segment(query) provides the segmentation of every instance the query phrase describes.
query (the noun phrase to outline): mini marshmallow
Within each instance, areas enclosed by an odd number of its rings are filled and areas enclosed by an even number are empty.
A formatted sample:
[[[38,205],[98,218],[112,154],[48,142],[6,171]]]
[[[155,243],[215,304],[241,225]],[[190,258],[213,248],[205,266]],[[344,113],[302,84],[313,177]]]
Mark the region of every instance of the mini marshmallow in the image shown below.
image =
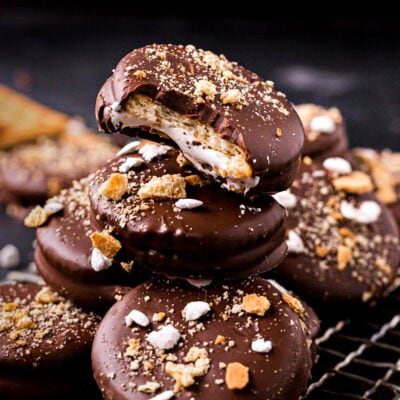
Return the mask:
[[[196,301],[192,302],[188,302],[184,308],[183,313],[184,316],[186,321],[196,320],[203,316],[207,314],[211,309],[208,303],[203,301]]]
[[[317,116],[312,119],[310,123],[310,127],[312,131],[317,132],[321,132],[330,134],[334,132],[335,130],[335,123],[331,117],[320,115],[322,116]]]
[[[153,144],[146,144],[140,148],[138,152],[142,155],[142,156],[145,161],[150,161],[156,158],[166,154],[171,148],[171,147],[163,145]]]
[[[295,207],[297,203],[297,199],[295,195],[290,192],[290,189],[283,191],[277,193],[271,196],[279,203],[279,204],[285,208],[290,209],[294,208]]]
[[[153,331],[148,335],[147,339],[150,344],[154,347],[166,350],[172,349],[178,342],[180,338],[180,333],[176,328],[171,325],[167,325],[157,331]]]
[[[330,157],[332,158],[327,158],[323,163],[324,168],[334,173],[341,175],[349,174],[352,172],[352,168],[349,162],[346,160],[342,158],[338,157]]]
[[[17,247],[11,244],[6,244],[0,251],[0,268],[8,269],[11,268],[18,266],[20,262],[20,255],[19,251]]]
[[[340,204],[340,211],[343,216],[348,219],[353,220],[360,223],[367,224],[375,222],[378,220],[382,210],[380,206],[377,202],[373,201],[364,201],[361,203],[359,208],[356,207],[351,203],[343,199]]]
[[[48,202],[44,207],[45,210],[52,214],[55,214],[59,212],[64,209],[64,205],[60,203],[56,202]]]
[[[143,161],[141,158],[137,157],[128,157],[119,167],[119,172],[122,173],[127,173],[130,169],[141,166],[143,162]]]
[[[251,343],[251,347],[252,351],[259,353],[269,353],[272,349],[272,342],[269,340],[265,340],[261,338],[256,340],[255,340]]]
[[[199,200],[195,199],[185,198],[184,199],[180,199],[175,202],[175,206],[180,209],[191,209],[199,207],[203,205],[203,202]]]
[[[288,252],[291,253],[295,253],[299,254],[300,253],[304,253],[305,247],[304,249],[304,244],[302,240],[298,234],[292,230],[288,230],[288,238],[286,241],[288,248]]]
[[[168,390],[168,391],[163,392],[149,399],[150,400],[168,400],[172,399],[175,395],[173,391],[172,390]]]
[[[119,156],[131,153],[136,152],[141,142],[139,141],[134,141],[127,144],[121,149],[118,151],[117,155]]]
[[[148,317],[142,312],[134,309],[129,314],[125,316],[125,325],[130,326],[134,323],[142,327],[147,327],[150,323],[150,321]]]
[[[113,260],[107,257],[96,248],[93,248],[91,256],[91,268],[97,272],[110,268],[112,264]]]

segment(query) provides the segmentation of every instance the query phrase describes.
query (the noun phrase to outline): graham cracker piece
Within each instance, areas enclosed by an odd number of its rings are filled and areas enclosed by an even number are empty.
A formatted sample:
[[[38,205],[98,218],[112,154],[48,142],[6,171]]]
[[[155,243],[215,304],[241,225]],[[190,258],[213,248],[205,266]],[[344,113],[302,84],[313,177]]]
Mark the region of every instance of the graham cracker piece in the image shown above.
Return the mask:
[[[55,136],[66,130],[68,120],[68,116],[43,105],[38,102],[3,85],[0,85],[0,148],[8,148],[20,143],[32,140],[42,136]]]

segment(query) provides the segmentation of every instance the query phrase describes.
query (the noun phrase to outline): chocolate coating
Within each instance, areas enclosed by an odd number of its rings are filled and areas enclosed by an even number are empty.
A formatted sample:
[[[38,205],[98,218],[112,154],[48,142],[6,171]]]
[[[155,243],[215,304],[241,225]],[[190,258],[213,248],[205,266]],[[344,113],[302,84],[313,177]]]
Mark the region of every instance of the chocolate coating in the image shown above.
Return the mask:
[[[304,297],[316,308],[330,304],[350,302],[354,305],[360,305],[373,299],[379,299],[397,275],[400,260],[398,230],[392,214],[376,197],[372,192],[352,194],[337,190],[334,185],[335,178],[332,172],[327,170],[319,162],[313,162],[312,165],[303,164],[290,192],[297,198],[297,204],[288,210],[287,229],[298,234],[304,247],[297,252],[289,248],[288,255],[273,273],[284,284]],[[343,202],[348,202],[358,209],[366,201],[373,201],[380,209],[380,215],[374,220],[367,222],[354,220],[343,214],[342,207]]]
[[[92,243],[89,236],[92,231],[89,220],[89,200],[86,191],[89,178],[84,178],[80,182],[76,182],[73,187],[64,190],[57,196],[48,201],[63,204],[63,211],[52,216],[50,220],[43,226],[38,228],[36,233],[37,241],[37,246],[35,250],[35,262],[42,277],[52,288],[83,307],[103,311],[109,308],[115,301],[115,295],[146,280],[149,275],[144,273],[140,267],[134,266],[130,273],[124,270],[118,262],[123,261],[130,261],[121,253],[109,269],[96,272],[91,266]]]
[[[98,95],[96,105],[96,115],[100,129],[107,133],[121,132],[130,135],[144,134],[125,121],[115,122],[110,111],[118,103],[121,107],[121,112],[125,111],[125,105],[129,98],[138,94],[146,96],[155,102],[181,114],[183,121],[197,120],[213,129],[221,138],[237,145],[244,151],[246,159],[252,169],[252,176],[261,179],[248,193],[249,197],[260,193],[269,194],[283,190],[291,184],[295,176],[303,146],[304,136],[302,125],[292,106],[282,93],[274,89],[271,81],[266,82],[256,74],[222,56],[190,46],[158,45],[153,44],[133,51],[125,56],[117,65],[112,76],[105,82]],[[206,81],[215,87],[215,92],[203,97],[195,91],[199,81]],[[241,101],[229,103],[222,96],[230,91],[239,91]],[[145,123],[141,130],[149,130]]]
[[[400,153],[392,151],[388,149],[383,150],[379,150],[368,148],[353,148],[350,154],[353,164],[358,168],[369,173],[374,182],[376,195],[392,212],[399,226],[400,226]]]
[[[0,167],[2,193],[1,200],[7,204],[14,203],[26,207],[37,204],[43,204],[47,198],[57,193],[63,188],[70,186],[74,180],[86,176],[116,154],[118,148],[92,134],[72,135],[67,134],[57,139],[42,139],[35,143],[23,144],[12,149],[1,158]]]
[[[294,400],[304,393],[310,374],[311,364],[310,351],[307,345],[307,334],[302,330],[306,328],[299,315],[283,301],[281,292],[263,278],[252,278],[240,281],[216,283],[204,288],[196,288],[179,281],[154,280],[135,288],[111,308],[102,321],[93,343],[92,362],[95,378],[106,399],[120,400],[133,398],[137,400],[148,399],[149,395],[138,391],[139,386],[151,380],[160,384],[160,388],[152,396],[174,388],[175,381],[166,371],[167,360],[173,360],[177,363],[184,363],[185,354],[194,346],[206,350],[210,363],[210,369],[201,376],[195,378],[195,383],[175,393],[177,400],[196,398],[198,400],[216,398],[220,400],[237,399],[247,399]],[[179,342],[170,350],[166,350],[163,357],[158,350],[154,350],[147,338],[150,331],[155,331],[169,323],[180,332]],[[226,385],[225,366],[233,362],[239,362],[249,368],[249,382],[242,390],[229,390]],[[267,297],[271,304],[264,317],[231,308],[241,305],[243,297],[250,294]],[[151,323],[145,328],[134,325],[130,327],[125,325],[124,318],[133,309],[140,311],[151,320],[153,315],[162,312],[166,315],[165,320]],[[207,314],[192,322],[187,322],[181,313],[188,303],[194,301],[206,301],[212,308]],[[267,353],[259,353],[252,350],[250,345],[257,337],[272,341],[272,349]],[[140,340],[137,356],[128,356],[126,350],[130,339]],[[136,359],[141,360],[137,370],[130,369],[130,363]],[[219,334],[227,342],[219,344],[214,343]],[[148,373],[144,365],[150,363],[155,367]]]
[[[142,185],[150,181],[154,176],[159,177],[168,174],[180,174],[185,178],[195,173],[190,166],[180,166],[177,162],[178,150],[170,149],[167,154],[157,159],[146,161],[137,153],[119,157],[109,163],[97,172],[89,187],[93,225],[97,224],[98,231],[110,226],[125,250],[136,261],[145,265],[152,270],[173,276],[197,278],[234,277],[244,277],[269,270],[282,260],[286,253],[284,218],[286,212],[270,196],[256,203],[247,201],[241,196],[221,189],[216,185],[208,182],[203,186],[193,186],[186,183],[186,197],[202,201],[203,205],[197,208],[179,210],[175,205],[176,199],[141,199],[138,193]],[[99,193],[100,188],[128,157],[140,157],[144,164],[132,170],[133,174],[128,174],[130,191],[117,201],[108,199]]]
[[[345,122],[340,112],[337,108],[331,108],[327,109],[313,104],[303,104],[294,106],[304,126],[305,139],[304,143],[303,156],[308,156],[315,160],[322,161],[330,157],[339,157],[344,155],[348,149],[348,138],[347,138]],[[312,122],[315,117],[319,117],[328,118],[331,122],[332,126],[332,130],[328,132],[318,128],[318,123],[315,128]]]
[[[92,378],[90,363],[90,353],[92,341],[100,319],[96,314],[84,312],[56,293],[41,285],[33,284],[1,284],[0,289],[0,388],[1,398],[9,400],[69,399],[78,392],[89,398],[99,399],[100,397]]]

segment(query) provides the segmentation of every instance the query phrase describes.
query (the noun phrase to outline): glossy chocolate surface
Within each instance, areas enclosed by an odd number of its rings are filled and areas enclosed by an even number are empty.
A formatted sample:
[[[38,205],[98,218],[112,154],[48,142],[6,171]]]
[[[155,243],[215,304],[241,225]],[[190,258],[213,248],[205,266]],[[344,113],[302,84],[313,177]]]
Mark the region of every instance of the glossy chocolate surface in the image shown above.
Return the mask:
[[[96,114],[100,129],[107,133],[121,132],[133,135],[139,134],[137,129],[119,124],[115,126],[106,108],[118,104],[124,109],[124,104],[130,96],[141,94],[191,119],[197,120],[212,127],[222,138],[236,144],[244,150],[247,160],[253,170],[253,177],[260,177],[260,182],[248,194],[272,193],[283,190],[289,186],[294,178],[303,146],[304,136],[302,124],[292,106],[282,93],[273,88],[273,83],[264,80],[256,74],[235,63],[229,61],[212,53],[189,46],[163,45],[150,45],[133,51],[124,57],[117,65],[112,76],[105,82],[98,95],[96,106]],[[199,80],[206,80],[216,86],[216,94],[200,102],[194,89]],[[223,104],[221,95],[229,90],[238,90],[245,101],[239,104]]]
[[[273,272],[277,279],[307,299],[311,305],[342,303],[350,301],[354,304],[362,304],[382,295],[397,275],[400,257],[398,231],[393,215],[376,197],[372,192],[357,194],[351,194],[336,190],[333,185],[333,175],[318,162],[313,162],[311,166],[303,163],[299,174],[290,190],[297,197],[297,206],[288,210],[287,229],[295,231],[302,240],[305,250],[298,253],[289,251],[287,257]],[[343,216],[340,211],[340,204],[343,200],[351,203],[358,207],[365,201],[376,202],[381,208],[381,213],[377,220],[369,223],[356,222]],[[341,250],[350,252],[349,260],[340,265],[339,254]]]
[[[1,398],[9,400],[32,400],[61,398],[66,399],[78,390],[91,398],[99,398],[96,390],[91,379],[90,362],[90,351],[93,337],[100,319],[96,314],[84,312],[56,293],[49,291],[44,286],[35,284],[1,284],[0,289],[1,319],[0,346],[0,388]]]
[[[132,169],[133,174],[129,175],[130,192],[117,201],[110,200],[98,193],[102,185],[125,161],[129,157],[142,157],[137,153],[129,154],[116,159],[97,172],[90,185],[90,197],[93,223],[99,231],[108,226],[112,227],[113,231],[125,250],[135,260],[153,270],[174,276],[204,278],[223,277],[221,278],[244,277],[263,272],[275,266],[284,256],[286,252],[284,220],[285,211],[274,199],[268,197],[255,203],[247,201],[241,196],[221,189],[217,185],[208,183],[203,186],[193,186],[186,183],[186,196],[203,202],[202,207],[179,210],[175,205],[176,199],[140,199],[138,192],[142,184],[149,182],[153,176],[159,177],[168,174],[180,174],[185,178],[196,173],[190,166],[179,166],[176,160],[179,151],[171,149],[166,155],[148,162],[143,160],[143,165]]]
[[[180,281],[153,280],[134,289],[110,309],[103,320],[95,337],[92,353],[92,362],[95,378],[106,399],[122,400],[134,398],[138,400],[149,399],[149,395],[137,390],[148,381],[158,382],[162,386],[152,396],[174,388],[175,381],[165,370],[167,359],[174,359],[176,363],[183,363],[189,348],[196,347],[207,350],[210,363],[209,372],[195,378],[195,383],[175,393],[177,400],[194,398],[198,400],[213,398],[221,400],[236,399],[261,400],[294,400],[304,393],[310,374],[311,360],[304,325],[299,316],[282,298],[282,293],[267,281],[260,277],[240,281],[216,283],[204,288],[196,288]],[[168,324],[174,326],[180,333],[179,343],[163,354],[151,346],[147,339],[149,333]],[[249,368],[249,382],[242,390],[228,390],[225,379],[226,365],[238,361]],[[272,304],[263,317],[235,309],[242,301],[245,296],[250,294],[266,297]],[[143,312],[151,321],[154,314],[165,313],[165,320],[151,323],[143,329],[134,323],[130,328],[124,323],[125,316],[133,309]],[[188,303],[195,301],[206,301],[212,309],[196,321],[189,322],[184,319],[182,311]],[[252,350],[251,345],[255,337],[272,341],[272,349],[267,353],[259,353]],[[128,356],[126,352],[130,338],[139,340],[138,358]],[[214,343],[219,334],[227,341],[220,344]],[[131,368],[135,359],[139,360],[137,371]],[[154,367],[149,372],[145,366],[149,361]]]
[[[129,261],[122,253],[109,269],[97,272],[91,266],[91,253],[93,248],[89,236],[92,231],[89,220],[89,202],[86,190],[89,179],[85,178],[71,188],[65,190],[51,200],[59,202],[64,205],[64,209],[59,213],[53,215],[47,223],[37,229],[37,247],[35,253],[35,262],[41,275],[48,285],[85,308],[100,310],[106,310],[115,300],[115,295],[127,287],[131,287],[146,280],[148,276],[136,265],[129,274],[120,265],[119,261]]]

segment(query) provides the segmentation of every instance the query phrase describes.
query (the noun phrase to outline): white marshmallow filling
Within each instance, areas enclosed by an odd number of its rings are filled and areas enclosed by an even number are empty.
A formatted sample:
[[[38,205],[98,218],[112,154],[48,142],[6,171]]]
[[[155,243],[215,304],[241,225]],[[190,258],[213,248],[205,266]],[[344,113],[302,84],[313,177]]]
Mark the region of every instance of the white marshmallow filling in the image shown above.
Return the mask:
[[[184,155],[196,169],[216,180],[223,182],[223,186],[229,190],[245,193],[258,184],[260,177],[252,177],[253,171],[251,165],[247,162],[244,152],[238,145],[224,139],[209,126],[201,122],[182,115],[158,103],[143,95],[135,94],[128,99],[124,111],[117,101],[104,109],[104,115],[110,118],[113,125],[119,129],[130,127],[148,127],[162,136],[166,136],[176,143]]]

